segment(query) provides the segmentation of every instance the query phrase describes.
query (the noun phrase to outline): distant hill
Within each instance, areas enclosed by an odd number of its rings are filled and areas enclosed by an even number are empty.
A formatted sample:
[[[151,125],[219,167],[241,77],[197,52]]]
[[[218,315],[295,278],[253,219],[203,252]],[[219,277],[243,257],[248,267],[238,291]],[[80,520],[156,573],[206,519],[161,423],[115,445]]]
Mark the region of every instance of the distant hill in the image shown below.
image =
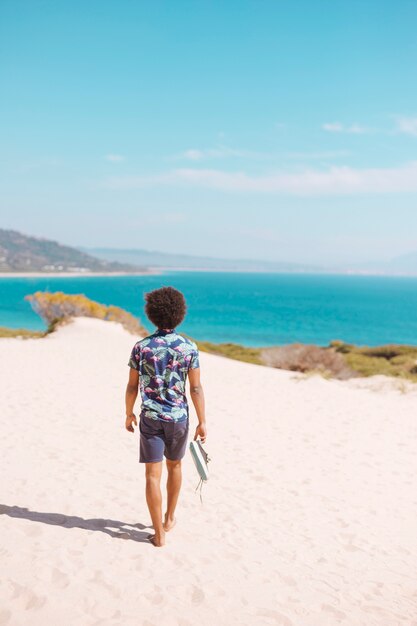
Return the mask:
[[[411,252],[396,256],[386,261],[374,261],[358,263],[331,268],[331,271],[342,272],[347,272],[355,274],[370,274],[392,276],[417,276],[417,252]]]
[[[384,264],[387,269],[392,272],[398,273],[417,274],[417,251],[405,254],[395,257],[388,262]]]
[[[79,248],[100,258],[121,262],[131,263],[156,268],[195,270],[210,270],[263,271],[297,273],[324,273],[347,274],[404,275],[417,275],[417,252],[410,253],[395,257],[388,261],[381,261],[357,263],[347,263],[343,265],[331,266],[321,266],[304,263],[279,262],[244,259],[227,259],[181,254],[176,254],[150,250],[138,249],[98,248]]]
[[[84,272],[140,272],[147,271],[147,268],[137,266],[126,263],[97,258],[78,249],[63,245],[53,240],[28,236],[13,230],[0,229],[0,272]]]
[[[304,264],[244,259],[227,259],[169,253],[139,249],[97,248],[80,248],[100,258],[116,261],[133,263],[155,268],[216,270],[259,271],[286,272],[320,272],[325,270],[320,267]]]
[[[159,269],[170,269],[226,271],[254,271],[300,273],[337,273],[397,275],[417,275],[417,251],[397,256],[388,261],[351,264],[329,267],[298,263],[244,259],[226,259],[139,249],[69,247],[48,239],[29,236],[13,230],[0,229],[0,272],[122,272],[135,273],[152,272],[150,268]]]

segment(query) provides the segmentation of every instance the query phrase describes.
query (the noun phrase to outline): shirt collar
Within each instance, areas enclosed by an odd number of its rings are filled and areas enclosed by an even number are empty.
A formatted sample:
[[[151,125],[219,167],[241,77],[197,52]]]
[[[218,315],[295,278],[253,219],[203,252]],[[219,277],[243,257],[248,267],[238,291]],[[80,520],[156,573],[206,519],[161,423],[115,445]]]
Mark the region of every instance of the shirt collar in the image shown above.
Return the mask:
[[[155,333],[153,334],[160,335],[165,335],[170,333],[175,332],[175,328],[171,329],[157,329]]]

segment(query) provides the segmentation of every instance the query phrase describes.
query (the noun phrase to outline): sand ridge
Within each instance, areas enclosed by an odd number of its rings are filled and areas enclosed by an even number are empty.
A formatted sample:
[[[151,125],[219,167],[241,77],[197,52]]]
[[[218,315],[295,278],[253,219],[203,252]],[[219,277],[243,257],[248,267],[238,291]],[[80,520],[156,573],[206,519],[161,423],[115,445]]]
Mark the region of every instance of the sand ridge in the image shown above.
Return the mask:
[[[202,376],[207,402],[208,429],[207,448],[212,458],[210,482],[203,488],[203,506],[194,490],[198,480],[190,455],[185,456],[183,485],[176,523],[163,549],[155,549],[146,538],[152,528],[144,497],[144,471],[138,460],[138,434],[124,430],[124,394],[128,373],[127,360],[136,338],[116,323],[81,317],[43,339],[0,339],[0,413],[2,437],[0,519],[0,625],[22,626],[61,622],[66,625],[181,626],[207,625],[358,626],[417,626],[416,553],[417,477],[417,393],[412,385],[406,392],[387,381],[340,382],[299,375],[201,353]],[[191,407],[191,436],[197,422]]]

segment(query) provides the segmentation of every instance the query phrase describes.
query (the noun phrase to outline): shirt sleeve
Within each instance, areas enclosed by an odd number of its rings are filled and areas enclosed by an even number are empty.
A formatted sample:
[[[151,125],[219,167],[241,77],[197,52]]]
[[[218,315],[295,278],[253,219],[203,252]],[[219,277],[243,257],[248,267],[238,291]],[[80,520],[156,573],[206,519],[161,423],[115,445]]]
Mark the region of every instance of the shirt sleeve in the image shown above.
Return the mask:
[[[138,345],[136,344],[135,344],[132,349],[129,358],[128,362],[128,366],[134,369],[139,370],[140,349]]]
[[[199,358],[199,351],[196,345],[195,344],[194,348],[189,365],[189,369],[193,369],[198,368],[200,367]]]

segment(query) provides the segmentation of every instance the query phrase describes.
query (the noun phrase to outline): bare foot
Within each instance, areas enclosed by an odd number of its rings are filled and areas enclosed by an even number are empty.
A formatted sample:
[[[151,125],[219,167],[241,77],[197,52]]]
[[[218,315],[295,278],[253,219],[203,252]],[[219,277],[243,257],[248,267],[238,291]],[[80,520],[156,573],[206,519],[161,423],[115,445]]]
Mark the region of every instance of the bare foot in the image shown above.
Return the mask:
[[[156,547],[161,547],[165,545],[165,536],[163,535],[158,536],[155,534],[153,535],[148,535],[148,538],[151,543]]]
[[[165,515],[165,519],[163,523],[163,527],[166,532],[170,531],[175,525],[176,523],[176,519],[175,517],[171,519],[167,518],[167,512]]]

